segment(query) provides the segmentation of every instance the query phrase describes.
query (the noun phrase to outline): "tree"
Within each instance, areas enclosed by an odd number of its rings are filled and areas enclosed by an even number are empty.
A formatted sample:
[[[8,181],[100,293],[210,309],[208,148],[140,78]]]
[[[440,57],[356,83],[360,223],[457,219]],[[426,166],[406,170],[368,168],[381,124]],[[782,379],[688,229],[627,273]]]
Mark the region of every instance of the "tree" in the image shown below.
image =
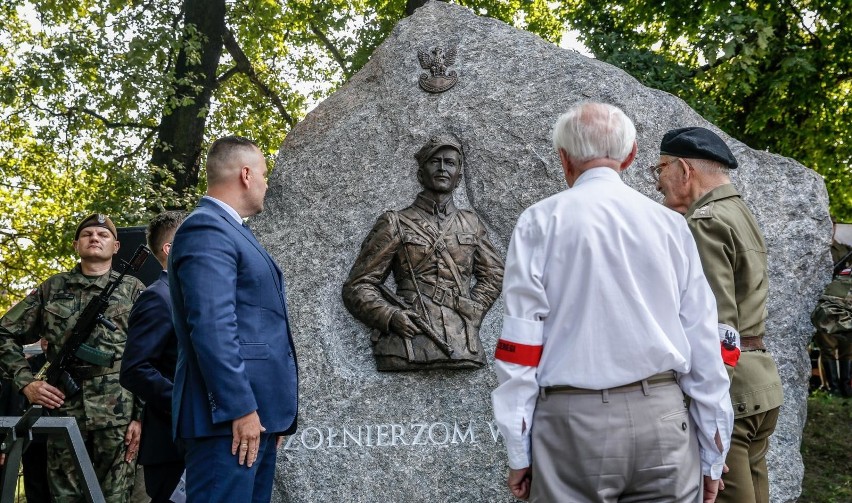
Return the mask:
[[[243,0],[106,0],[6,0],[0,2],[0,267],[0,312],[22,297],[25,291],[53,272],[68,268],[75,261],[70,246],[77,221],[92,210],[110,214],[118,226],[143,225],[152,214],[164,208],[190,207],[203,189],[201,154],[210,139],[226,134],[250,136],[272,155],[292,126],[303,116],[309,103],[322,99],[360,69],[398,20],[420,4],[422,0]],[[564,10],[543,0],[460,0],[474,10],[530,30],[554,42],[561,38]]]
[[[829,192],[831,212],[842,221],[852,221],[852,121],[852,110],[849,103],[852,93],[852,26],[845,24],[849,3],[824,0],[751,1],[747,2],[680,0],[663,2],[626,2],[601,0],[570,0],[567,7],[571,9],[570,26],[580,32],[581,39],[597,58],[623,68],[646,85],[668,91],[682,98],[706,118],[731,135],[758,149],[764,149],[797,159],[823,176]]]

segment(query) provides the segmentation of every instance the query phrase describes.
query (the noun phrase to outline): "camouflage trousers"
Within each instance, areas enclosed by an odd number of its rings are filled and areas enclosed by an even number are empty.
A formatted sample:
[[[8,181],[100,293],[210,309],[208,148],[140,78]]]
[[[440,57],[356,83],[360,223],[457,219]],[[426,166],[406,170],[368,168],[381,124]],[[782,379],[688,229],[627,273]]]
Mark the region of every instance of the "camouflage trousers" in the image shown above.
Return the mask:
[[[126,449],[124,442],[127,425],[88,431],[81,431],[82,436],[106,502],[111,503],[127,503],[133,486],[135,477],[136,460],[128,464],[124,460]],[[47,444],[47,463],[50,491],[55,503],[75,503],[85,501],[83,478],[77,472],[74,460],[74,454],[63,437],[49,437]]]

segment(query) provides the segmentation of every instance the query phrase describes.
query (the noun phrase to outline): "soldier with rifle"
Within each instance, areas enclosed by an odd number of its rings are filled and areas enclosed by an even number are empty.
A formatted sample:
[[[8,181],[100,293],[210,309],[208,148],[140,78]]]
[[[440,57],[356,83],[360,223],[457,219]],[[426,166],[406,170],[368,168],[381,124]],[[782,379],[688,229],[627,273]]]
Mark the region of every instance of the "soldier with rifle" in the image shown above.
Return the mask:
[[[72,270],[51,276],[0,319],[0,371],[7,375],[33,405],[41,405],[53,414],[74,417],[86,444],[106,502],[126,502],[132,489],[140,431],[141,403],[119,384],[119,371],[124,350],[129,311],[145,285],[132,276],[123,276],[112,270],[113,255],[119,250],[116,227],[106,215],[92,213],[77,226],[73,244],[80,261]],[[49,438],[47,448],[49,485],[53,500],[60,503],[83,500],[81,479],[73,468],[73,453],[62,439]],[[33,375],[24,357],[22,346],[36,341],[45,338],[49,344],[47,358],[51,365],[43,374]]]
[[[482,367],[486,360],[478,333],[483,317],[500,294],[503,274],[503,262],[490,240],[484,225],[475,211],[457,209],[453,202],[453,192],[461,178],[464,159],[461,142],[452,134],[440,134],[431,138],[414,156],[419,166],[417,177],[423,188],[411,206],[398,211],[387,211],[380,216],[365,240],[342,291],[344,304],[355,317],[375,331],[372,340],[377,369],[381,371],[400,371],[438,368],[469,369]],[[384,283],[392,272],[397,290],[393,293]]]

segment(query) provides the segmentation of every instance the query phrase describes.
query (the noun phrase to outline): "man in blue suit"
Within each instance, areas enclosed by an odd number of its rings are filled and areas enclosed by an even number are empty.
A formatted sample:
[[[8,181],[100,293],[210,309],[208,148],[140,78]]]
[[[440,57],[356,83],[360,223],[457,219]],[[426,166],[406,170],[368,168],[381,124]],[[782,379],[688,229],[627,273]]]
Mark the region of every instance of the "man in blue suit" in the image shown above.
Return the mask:
[[[168,503],[184,470],[184,453],[174,442],[172,434],[172,392],[177,359],[177,340],[172,319],[172,307],[167,270],[167,258],[170,252],[175,231],[186,216],[182,211],[166,211],[156,216],[149,224],[146,232],[148,245],[163,269],[158,280],[151,284],[139,297],[134,304],[129,317],[127,342],[120,372],[120,384],[145,401],[138,461],[144,468],[145,488],[153,503]]]
[[[187,496],[189,502],[266,502],[270,501],[277,449],[283,436],[293,433],[296,427],[298,382],[296,359],[287,316],[284,281],[279,268],[241,219],[261,213],[267,185],[266,159],[254,143],[244,138],[232,136],[216,140],[209,149],[206,166],[208,186],[207,194],[178,229],[169,258],[169,275],[175,328],[178,340],[178,359],[173,396],[173,426],[177,436],[185,440]]]

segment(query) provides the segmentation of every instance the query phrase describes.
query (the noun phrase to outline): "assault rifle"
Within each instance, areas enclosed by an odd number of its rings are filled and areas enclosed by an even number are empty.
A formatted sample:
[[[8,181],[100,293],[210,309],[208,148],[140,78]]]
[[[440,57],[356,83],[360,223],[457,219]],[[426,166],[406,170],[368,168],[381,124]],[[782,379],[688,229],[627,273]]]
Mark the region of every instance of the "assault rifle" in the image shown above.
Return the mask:
[[[851,250],[835,264],[833,268],[833,274],[834,276],[838,275],[841,271],[845,269],[846,264],[852,257],[852,250]]]
[[[77,359],[99,366],[110,367],[114,364],[114,354],[105,353],[85,344],[98,324],[102,325],[111,331],[116,331],[116,325],[106,318],[104,314],[108,306],[110,297],[122,281],[129,269],[135,272],[142,266],[150,253],[149,249],[144,245],[140,245],[129,262],[122,260],[122,267],[118,276],[108,282],[97,296],[88,303],[77,320],[69,336],[64,342],[55,357],[48,361],[34,377],[38,380],[43,380],[52,386],[58,387],[61,383],[67,398],[74,397],[81,389],[68,372],[69,366]]]

